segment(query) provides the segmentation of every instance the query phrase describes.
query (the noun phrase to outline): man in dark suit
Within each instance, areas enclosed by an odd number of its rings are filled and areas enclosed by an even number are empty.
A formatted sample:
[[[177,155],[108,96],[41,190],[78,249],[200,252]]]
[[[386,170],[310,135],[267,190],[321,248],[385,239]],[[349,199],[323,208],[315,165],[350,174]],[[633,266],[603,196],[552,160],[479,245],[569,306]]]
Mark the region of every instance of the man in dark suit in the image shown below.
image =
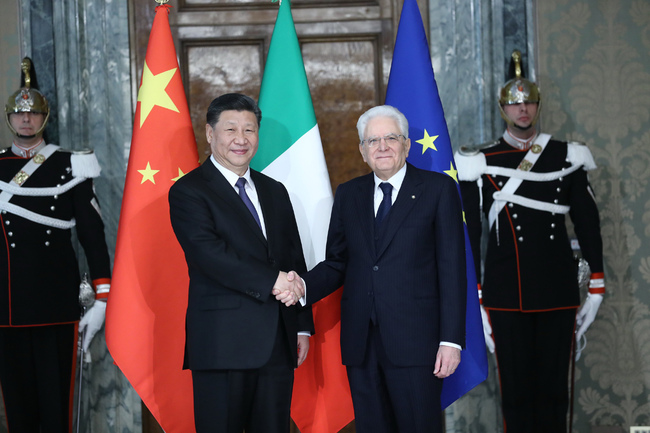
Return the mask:
[[[303,277],[306,287],[306,303],[312,304],[344,285],[341,303],[341,342],[342,360],[347,369],[354,407],[357,433],[429,433],[442,431],[440,396],[443,378],[453,373],[460,361],[460,351],[465,341],[465,312],[466,284],[464,238],[461,204],[456,184],[449,176],[418,169],[406,162],[410,144],[407,119],[392,106],[377,106],[363,114],[357,123],[361,156],[374,172],[340,185],[336,192],[328,234],[326,259]],[[278,299],[284,300],[284,292],[275,291]]]
[[[192,369],[196,432],[249,433],[285,433],[289,431],[290,407],[294,368],[304,361],[308,350],[308,335],[313,333],[311,310],[297,306],[285,307],[271,295],[273,287],[287,289],[290,284],[284,270],[306,270],[297,225],[287,191],[282,184],[248,167],[258,148],[258,132],[262,113],[252,98],[239,94],[225,94],[212,101],[207,112],[206,136],[213,154],[203,165],[184,176],[170,190],[169,197],[172,226],[185,254],[190,277],[189,298],[186,322],[185,368]]]

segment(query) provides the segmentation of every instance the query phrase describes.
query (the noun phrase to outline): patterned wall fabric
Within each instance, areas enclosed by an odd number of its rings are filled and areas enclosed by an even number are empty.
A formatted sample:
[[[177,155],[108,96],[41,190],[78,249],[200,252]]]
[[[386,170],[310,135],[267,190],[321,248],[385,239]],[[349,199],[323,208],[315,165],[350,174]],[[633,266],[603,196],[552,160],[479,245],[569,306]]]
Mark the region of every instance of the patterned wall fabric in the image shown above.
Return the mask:
[[[535,39],[527,43],[536,54],[536,77],[543,95],[541,128],[559,139],[583,141],[590,147],[599,168],[589,174],[600,210],[604,244],[607,292],[595,322],[587,333],[588,342],[580,360],[576,363],[573,426],[573,432],[628,432],[631,425],[650,425],[650,292],[650,66],[650,2],[642,0],[545,0],[535,2]],[[491,368],[488,380],[452,406],[446,413],[447,432],[503,432],[500,415],[498,380],[493,356],[489,356]],[[494,32],[494,26],[501,18],[500,6],[505,9],[503,16],[517,17],[507,9],[509,4],[497,2],[489,13],[483,12],[480,27],[481,52],[504,50],[508,36]],[[452,136],[460,136],[455,131],[463,125],[454,114],[463,112],[463,105],[472,106],[467,98],[443,99]],[[477,82],[484,83],[497,79],[484,73],[488,64],[485,54],[482,58],[483,71],[476,69]],[[438,29],[431,28],[431,45],[445,43],[443,38],[436,39]],[[513,24],[529,28],[532,24],[520,15]],[[461,62],[463,58],[461,50],[454,56],[447,51],[446,58]],[[493,123],[484,122],[481,127],[485,138]],[[494,112],[488,113],[492,101],[481,118],[494,118]],[[445,75],[436,73],[440,86],[445,86]],[[438,46],[437,50],[432,48],[435,66],[435,53],[446,50]],[[431,0],[431,11],[440,2]],[[496,60],[491,61],[496,69],[500,66]],[[465,26],[462,31],[472,30],[472,26]]]
[[[576,367],[574,431],[587,432],[594,426],[623,426],[626,432],[634,425],[650,425],[650,310],[650,189],[648,185],[650,178],[650,3],[646,0],[546,0],[537,3],[539,68],[539,79],[545,100],[542,117],[542,128],[558,137],[582,141],[591,149],[599,168],[590,174],[600,211],[605,254],[606,295],[595,322],[587,333],[588,343]]]

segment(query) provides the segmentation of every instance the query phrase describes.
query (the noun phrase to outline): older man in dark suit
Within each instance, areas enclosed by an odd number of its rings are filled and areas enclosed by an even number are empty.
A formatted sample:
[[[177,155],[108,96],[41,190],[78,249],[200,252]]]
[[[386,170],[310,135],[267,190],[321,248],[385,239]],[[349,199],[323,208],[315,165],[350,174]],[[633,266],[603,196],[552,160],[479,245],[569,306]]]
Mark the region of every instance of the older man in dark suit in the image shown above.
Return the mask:
[[[312,304],[344,285],[341,303],[341,339],[342,361],[347,367],[358,433],[429,433],[442,431],[440,396],[443,378],[453,373],[460,362],[460,351],[465,341],[465,314],[466,282],[463,221],[459,194],[455,182],[446,175],[417,169],[406,162],[410,144],[407,121],[403,114],[390,105],[371,108],[360,117],[357,126],[361,142],[359,146],[362,157],[374,172],[340,185],[336,193],[328,234],[326,259],[303,277],[306,284],[306,303]],[[286,292],[275,290],[277,298],[284,301]]]
[[[288,433],[294,369],[305,359],[309,345],[308,336],[313,330],[311,310],[297,306],[285,307],[270,294],[274,287],[286,290],[290,286],[285,271],[292,269],[306,270],[297,225],[287,191],[282,184],[248,167],[258,148],[258,135],[261,113],[256,103],[249,97],[239,94],[227,94],[213,100],[207,112],[206,137],[213,155],[203,165],[184,176],[170,190],[169,197],[172,226],[185,254],[190,276],[189,299],[186,322],[185,368],[192,369],[196,432],[251,433]]]

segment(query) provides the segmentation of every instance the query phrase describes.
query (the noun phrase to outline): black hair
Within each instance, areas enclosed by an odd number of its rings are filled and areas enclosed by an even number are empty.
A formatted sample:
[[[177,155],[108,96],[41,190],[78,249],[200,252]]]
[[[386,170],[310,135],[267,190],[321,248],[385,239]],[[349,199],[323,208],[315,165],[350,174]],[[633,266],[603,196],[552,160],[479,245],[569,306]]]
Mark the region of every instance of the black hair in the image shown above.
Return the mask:
[[[256,102],[251,98],[245,95],[237,93],[228,93],[220,96],[214,99],[210,104],[207,111],[206,118],[208,124],[213,127],[218,123],[221,113],[228,110],[243,111],[249,111],[256,115],[258,127],[259,127],[262,117],[261,111]]]

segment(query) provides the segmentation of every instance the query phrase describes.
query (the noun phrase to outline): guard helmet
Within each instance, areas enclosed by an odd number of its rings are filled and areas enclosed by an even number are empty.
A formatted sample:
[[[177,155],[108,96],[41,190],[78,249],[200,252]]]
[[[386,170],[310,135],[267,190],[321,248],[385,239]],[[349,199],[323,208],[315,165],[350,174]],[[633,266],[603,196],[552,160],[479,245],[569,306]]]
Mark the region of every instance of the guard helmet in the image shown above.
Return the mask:
[[[521,52],[515,49],[512,54],[512,61],[514,65],[514,72],[515,76],[504,84],[499,90],[499,107],[502,118],[511,126],[515,123],[506,115],[503,109],[503,105],[509,105],[523,103],[537,103],[538,107],[537,112],[531,123],[532,127],[538,119],[541,107],[541,97],[539,89],[537,85],[523,77],[521,63]]]
[[[32,61],[29,57],[25,57],[21,63],[21,88],[11,95],[8,99],[5,108],[5,115],[7,124],[14,135],[19,135],[12,125],[9,119],[11,114],[24,112],[41,113],[45,115],[43,123],[35,135],[41,134],[47,123],[50,113],[50,109],[47,100],[43,94],[39,91],[35,82],[36,78],[35,72]]]

